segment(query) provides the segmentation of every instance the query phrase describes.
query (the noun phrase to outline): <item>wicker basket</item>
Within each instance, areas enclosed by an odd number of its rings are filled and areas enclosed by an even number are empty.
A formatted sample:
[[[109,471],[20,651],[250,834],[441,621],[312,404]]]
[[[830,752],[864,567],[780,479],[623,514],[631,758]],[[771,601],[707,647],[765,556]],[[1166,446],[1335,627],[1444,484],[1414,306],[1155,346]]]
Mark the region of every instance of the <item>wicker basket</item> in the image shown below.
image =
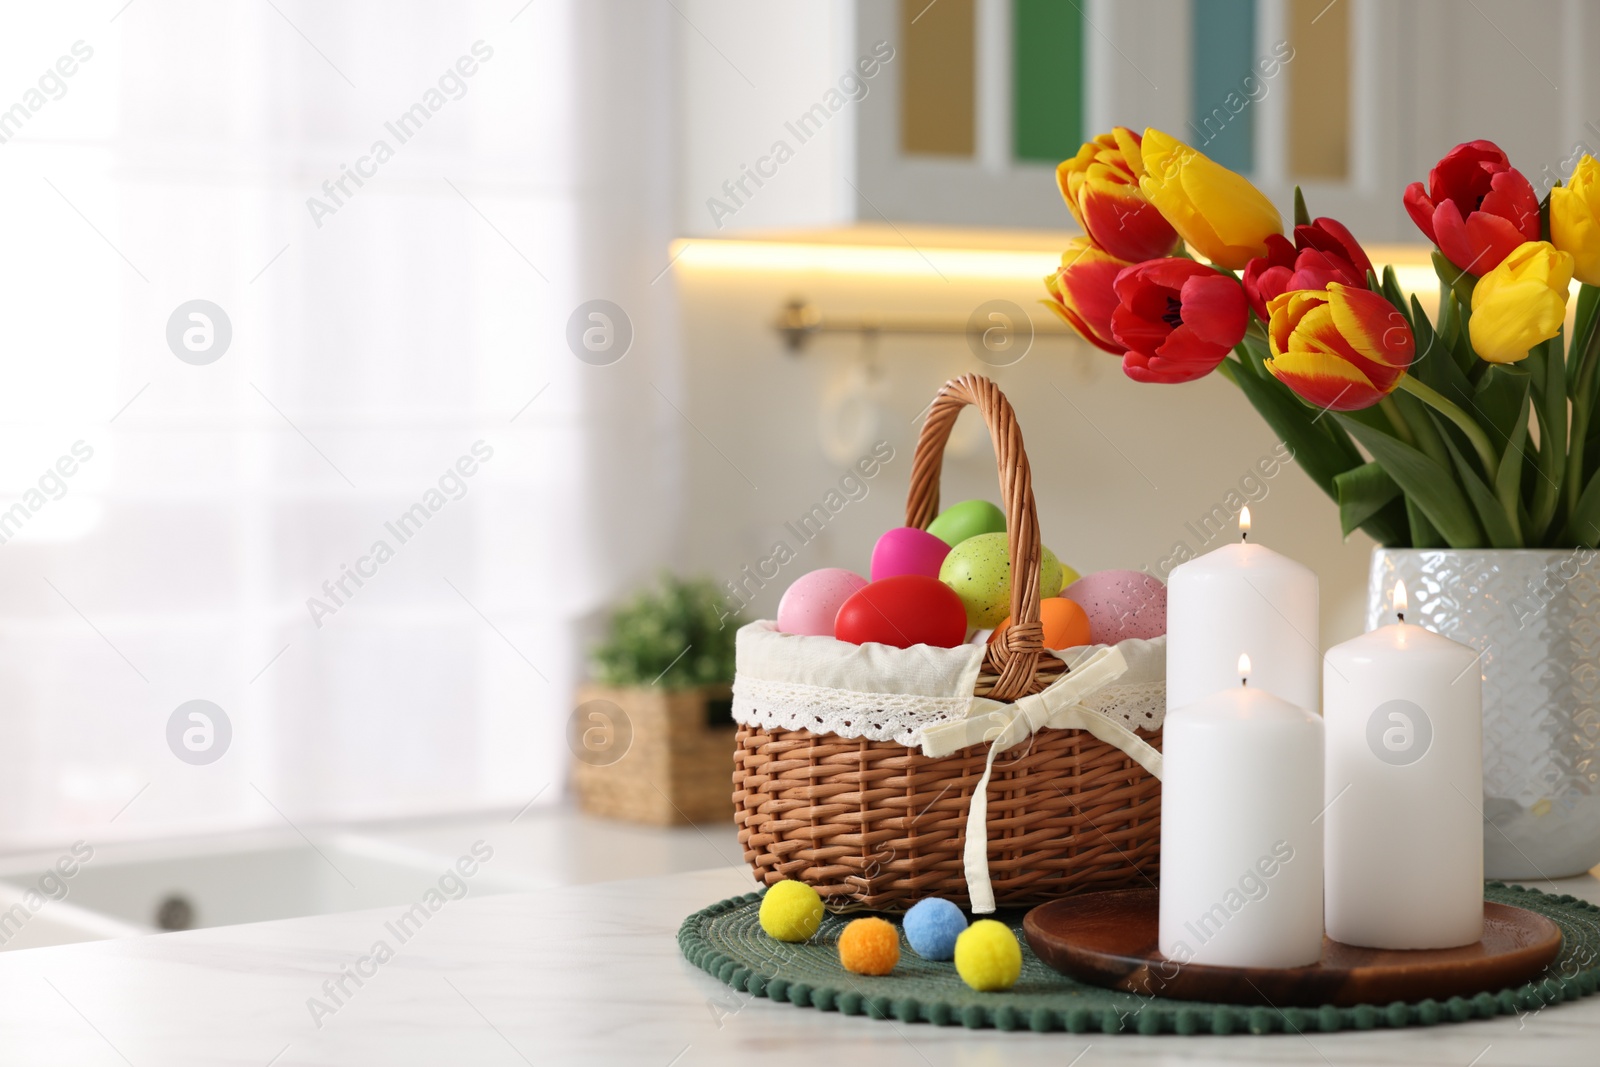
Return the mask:
[[[740,725],[732,777],[735,820],[746,859],[764,884],[795,878],[815,887],[831,910],[902,910],[930,894],[968,904],[963,858],[966,814],[988,752],[981,744],[935,759],[897,742]],[[1117,748],[1084,731],[1047,728],[996,760],[988,792],[988,860],[995,899],[1000,906],[1032,905],[1075,892],[1154,883],[1159,856],[1160,782]],[[925,529],[939,511],[939,481],[943,452],[955,420],[966,404],[977,406],[995,443],[1013,571],[1011,618],[1004,640],[988,646],[976,693],[1005,703],[1041,690],[1067,668],[1043,649],[1038,587],[1041,547],[1030,469],[1012,407],[992,380],[970,373],[945,384],[929,410],[916,449],[907,506],[907,525]],[[1160,731],[1139,735],[1159,749]]]

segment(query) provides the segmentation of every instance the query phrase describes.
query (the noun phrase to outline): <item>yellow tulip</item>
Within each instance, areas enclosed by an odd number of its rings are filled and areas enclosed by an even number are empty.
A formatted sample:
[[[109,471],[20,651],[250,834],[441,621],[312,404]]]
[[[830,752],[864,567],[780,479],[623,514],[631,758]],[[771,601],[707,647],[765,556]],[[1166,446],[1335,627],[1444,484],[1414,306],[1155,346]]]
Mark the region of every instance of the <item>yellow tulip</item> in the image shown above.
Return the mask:
[[[1581,157],[1566,185],[1552,189],[1550,196],[1550,232],[1552,242],[1556,248],[1571,255],[1575,261],[1573,273],[1580,282],[1600,286],[1600,164],[1593,156],[1586,154]]]
[[[1514,363],[1526,357],[1530,348],[1555,336],[1563,324],[1570,284],[1574,271],[1574,256],[1542,240],[1522,243],[1496,267],[1477,281],[1471,300],[1470,338],[1474,349],[1481,358],[1494,363]]]
[[[1269,200],[1246,179],[1158,129],[1146,129],[1135,168],[1139,176],[1140,189],[1188,244],[1219,266],[1235,270],[1244,268],[1250,259],[1267,255],[1267,237],[1283,234],[1282,218]]]

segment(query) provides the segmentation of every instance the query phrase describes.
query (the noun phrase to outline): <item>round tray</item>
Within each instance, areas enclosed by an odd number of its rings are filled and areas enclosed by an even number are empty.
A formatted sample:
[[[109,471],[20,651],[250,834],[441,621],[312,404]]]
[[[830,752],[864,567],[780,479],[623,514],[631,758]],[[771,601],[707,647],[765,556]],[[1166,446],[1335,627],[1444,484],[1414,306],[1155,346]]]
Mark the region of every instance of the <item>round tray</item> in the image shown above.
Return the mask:
[[[1101,892],[1060,899],[1031,910],[1024,919],[1024,933],[1035,954],[1052,968],[1078,980],[1145,996],[1279,1006],[1340,1006],[1447,998],[1518,985],[1540,974],[1562,949],[1562,932],[1552,920],[1518,907],[1486,900],[1484,907],[1484,938],[1473,945],[1440,950],[1385,950],[1351,946],[1325,938],[1322,957],[1318,964],[1296,968],[1255,968],[1177,963],[1157,951],[1159,893],[1153,888]]]

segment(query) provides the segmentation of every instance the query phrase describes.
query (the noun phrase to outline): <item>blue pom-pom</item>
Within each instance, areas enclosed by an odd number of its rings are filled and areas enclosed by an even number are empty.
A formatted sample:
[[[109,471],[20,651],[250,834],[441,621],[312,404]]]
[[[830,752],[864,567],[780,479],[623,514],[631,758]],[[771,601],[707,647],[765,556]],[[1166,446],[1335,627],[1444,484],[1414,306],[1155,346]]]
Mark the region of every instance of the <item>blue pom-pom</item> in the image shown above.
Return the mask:
[[[941,898],[925,898],[914,905],[906,914],[903,921],[903,929],[911,948],[921,957],[932,960],[947,961],[953,959],[957,937],[967,928],[967,920],[960,908],[951,902]]]

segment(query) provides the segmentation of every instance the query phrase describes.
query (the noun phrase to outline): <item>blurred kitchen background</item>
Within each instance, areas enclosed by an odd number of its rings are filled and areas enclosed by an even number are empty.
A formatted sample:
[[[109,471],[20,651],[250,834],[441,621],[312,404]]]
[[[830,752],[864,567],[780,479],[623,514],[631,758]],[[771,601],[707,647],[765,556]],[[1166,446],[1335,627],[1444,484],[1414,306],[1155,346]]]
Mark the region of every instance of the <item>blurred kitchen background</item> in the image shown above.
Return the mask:
[[[7,212],[0,258],[0,390],[0,883],[25,888],[76,840],[96,850],[61,899],[19,944],[389,903],[481,839],[497,849],[477,892],[739,863],[730,823],[653,830],[573,812],[568,785],[577,691],[611,609],[665,572],[709,576],[749,617],[770,616],[787,581],[821,565],[862,568],[877,534],[900,522],[920,413],[944,379],[973,369],[996,377],[1015,402],[1032,459],[1044,540],[1073,567],[1166,570],[1230,537],[1238,503],[1251,502],[1258,538],[1320,572],[1325,646],[1359,631],[1369,541],[1339,539],[1335,512],[1228,382],[1139,387],[1108,356],[1069,336],[1038,300],[1073,226],[1052,181],[1055,162],[1110,125],[1159,126],[1251,176],[1288,213],[1294,184],[1424,292],[1431,277],[1399,192],[1459,140],[1493,139],[1542,192],[1600,138],[1600,4],[1575,0],[786,0],[514,0],[450,3],[111,0],[0,11],[0,184]],[[996,495],[994,460],[980,425],[962,423],[945,466],[945,499]],[[876,447],[893,451],[875,478],[842,491],[840,478]],[[804,544],[786,527],[821,504],[828,521]],[[777,542],[795,552],[773,575]],[[999,323],[999,348],[974,338]]]

